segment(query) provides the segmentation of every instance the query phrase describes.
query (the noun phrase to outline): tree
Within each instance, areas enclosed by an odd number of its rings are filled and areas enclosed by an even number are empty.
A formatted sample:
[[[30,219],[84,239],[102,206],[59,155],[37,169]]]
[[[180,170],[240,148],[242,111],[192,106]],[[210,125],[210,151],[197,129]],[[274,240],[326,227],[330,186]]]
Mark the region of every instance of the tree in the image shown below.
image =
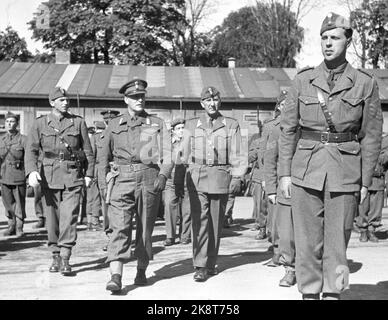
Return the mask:
[[[268,3],[257,2],[255,6],[242,7],[239,11],[231,13],[224,21],[222,25],[214,30],[215,36],[214,48],[216,59],[216,64],[222,66],[226,66],[229,57],[234,57],[238,61],[238,65],[242,67],[295,67],[295,62],[294,57],[300,51],[303,38],[303,28],[297,25],[296,15],[290,8],[276,1],[272,1]]]
[[[388,3],[384,0],[370,1],[364,0],[355,7],[353,1],[348,0],[347,2],[350,12],[351,21],[352,27],[358,32],[354,37],[353,45],[357,56],[361,61],[361,66],[365,69],[366,63],[370,63],[373,68],[377,68],[381,65],[388,65]]]
[[[20,38],[17,32],[11,26],[7,26],[6,31],[0,31],[0,60],[11,61],[16,61],[25,62],[29,60],[32,56],[30,52],[28,51],[26,42],[24,38]]]
[[[53,0],[49,0],[46,4],[49,9],[49,28],[38,28],[36,18],[29,22],[34,38],[43,41],[45,49],[68,49],[71,53],[71,61],[75,63],[102,63],[106,64],[115,63],[161,65],[171,63],[171,57],[167,45],[172,42],[174,26],[185,18],[181,12],[185,0]]]
[[[186,19],[176,24],[174,37],[171,48],[172,57],[174,64],[178,65],[193,66],[197,65],[208,66],[211,59],[210,57],[212,53],[210,47],[212,39],[208,33],[198,32],[198,28],[204,20],[218,4],[219,0],[186,0],[182,12]]]

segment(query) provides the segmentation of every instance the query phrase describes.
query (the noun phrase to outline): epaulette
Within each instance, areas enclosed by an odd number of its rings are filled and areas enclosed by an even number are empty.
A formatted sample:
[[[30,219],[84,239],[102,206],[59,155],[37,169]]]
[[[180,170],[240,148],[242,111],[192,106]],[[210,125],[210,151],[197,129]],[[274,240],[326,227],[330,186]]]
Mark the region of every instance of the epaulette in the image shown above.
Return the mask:
[[[265,124],[273,121],[277,118],[270,118],[265,120],[264,121],[263,123]]]
[[[297,74],[299,74],[308,70],[313,69],[316,67],[308,66],[306,67],[305,67],[301,69],[298,71],[297,70]]]
[[[371,78],[373,78],[373,74],[370,73],[364,69],[357,69],[357,70],[366,75],[370,77]]]

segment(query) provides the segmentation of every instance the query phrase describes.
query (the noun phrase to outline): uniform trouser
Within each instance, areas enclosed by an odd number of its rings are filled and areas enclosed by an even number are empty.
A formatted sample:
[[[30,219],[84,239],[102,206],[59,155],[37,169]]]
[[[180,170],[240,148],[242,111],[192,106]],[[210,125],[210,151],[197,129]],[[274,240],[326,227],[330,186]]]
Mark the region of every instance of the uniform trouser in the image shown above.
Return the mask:
[[[228,199],[226,207],[225,218],[232,218],[233,212],[235,201],[235,195],[233,193],[229,193],[228,195]]]
[[[87,190],[86,186],[83,186],[81,190],[80,198],[79,217],[79,221],[82,223],[84,220],[84,218],[87,218]]]
[[[223,226],[224,217],[228,198],[228,194],[210,194],[193,190],[189,190],[190,204],[191,208],[192,226],[193,256],[193,263],[194,267],[201,267],[214,268],[216,264],[220,243],[220,239]]]
[[[40,184],[33,188],[34,190],[34,207],[36,216],[38,219],[42,219],[45,217],[44,214],[42,200],[42,191],[41,186]]]
[[[325,188],[321,191],[301,187],[293,184],[291,190],[291,197],[295,234],[296,260],[296,274],[299,290],[302,294],[339,293],[348,287],[349,270],[347,265],[346,250],[350,238],[353,222],[353,216],[357,208],[358,197],[355,192],[330,192]]]
[[[53,254],[60,253],[60,256],[64,258],[70,258],[72,248],[76,243],[77,235],[76,230],[81,198],[81,193],[84,186],[77,186],[75,187],[60,189],[52,189],[46,188],[42,189],[43,197],[43,206],[46,217],[46,227],[48,234],[48,244]]]
[[[267,212],[265,207],[264,200],[263,189],[261,184],[262,183],[253,181],[252,184],[253,209],[252,218],[254,218],[260,229],[261,228],[266,227],[267,219]]]
[[[281,208],[279,208],[279,204],[273,204],[268,201],[268,211],[267,226],[267,230],[271,232],[271,242],[273,246],[273,249],[275,254],[280,254],[279,250],[280,232],[279,227],[280,221],[278,220],[282,217],[279,217]]]
[[[98,186],[97,180],[93,178],[91,185],[87,188],[86,189],[86,211],[88,218],[88,222],[95,224],[99,223],[99,217],[101,214],[102,209],[101,207],[101,203],[100,192]]]
[[[183,197],[177,194],[175,185],[171,184],[167,184],[164,193],[165,216],[166,232],[166,237],[168,238],[175,239],[176,233],[177,217],[180,216],[182,217],[179,228],[180,241],[184,240],[191,239],[191,221],[190,206],[189,197],[188,193],[187,188],[184,188],[184,193]]]
[[[137,171],[126,171],[122,170],[119,175],[115,178],[115,183],[112,189],[109,207],[108,206],[109,225],[112,230],[112,232],[109,240],[107,262],[128,260],[131,256],[130,248],[132,235],[132,219],[134,214],[136,214],[137,225],[136,226],[136,237],[135,254],[138,268],[146,269],[150,261],[153,257],[152,252],[152,234],[159,207],[161,192],[154,192],[154,182],[157,178],[159,170],[153,167]]]
[[[25,210],[26,188],[26,184],[19,185],[15,185],[1,184],[1,193],[3,204],[5,208],[5,214],[11,224],[15,225],[17,220],[24,221],[26,214]]]
[[[99,188],[100,196],[102,204],[101,208],[102,208],[103,219],[103,223],[104,231],[106,234],[110,234],[112,231],[110,227],[109,226],[108,207],[108,204],[106,204],[106,189],[105,187],[101,187],[100,183],[99,186]]]
[[[382,217],[382,211],[384,203],[384,193],[383,189],[378,191],[368,191],[367,195],[363,203],[359,207],[359,214],[356,219],[356,223],[357,227],[361,230],[365,230],[374,231],[376,227],[380,226]]]
[[[283,204],[278,202],[274,209],[274,214],[278,232],[279,239],[278,242],[278,251],[280,255],[279,261],[281,265],[285,266],[287,268],[295,269],[295,242],[293,220],[291,206]]]

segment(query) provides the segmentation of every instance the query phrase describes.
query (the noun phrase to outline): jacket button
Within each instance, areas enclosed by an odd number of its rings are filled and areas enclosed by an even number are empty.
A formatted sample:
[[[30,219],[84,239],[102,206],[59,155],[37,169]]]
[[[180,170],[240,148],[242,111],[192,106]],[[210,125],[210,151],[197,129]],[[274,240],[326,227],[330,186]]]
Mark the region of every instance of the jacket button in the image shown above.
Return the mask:
[[[334,99],[331,97],[329,97],[329,101],[332,101]]]

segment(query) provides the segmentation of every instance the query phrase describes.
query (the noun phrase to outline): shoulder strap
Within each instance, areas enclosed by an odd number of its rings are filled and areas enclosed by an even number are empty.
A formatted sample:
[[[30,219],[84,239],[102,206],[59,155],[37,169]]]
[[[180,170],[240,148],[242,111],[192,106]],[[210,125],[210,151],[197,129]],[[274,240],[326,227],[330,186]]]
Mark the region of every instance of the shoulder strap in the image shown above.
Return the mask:
[[[331,116],[331,114],[328,109],[322,92],[319,88],[316,88],[317,92],[317,97],[327,123],[329,127],[330,132],[334,133],[337,132]]]

